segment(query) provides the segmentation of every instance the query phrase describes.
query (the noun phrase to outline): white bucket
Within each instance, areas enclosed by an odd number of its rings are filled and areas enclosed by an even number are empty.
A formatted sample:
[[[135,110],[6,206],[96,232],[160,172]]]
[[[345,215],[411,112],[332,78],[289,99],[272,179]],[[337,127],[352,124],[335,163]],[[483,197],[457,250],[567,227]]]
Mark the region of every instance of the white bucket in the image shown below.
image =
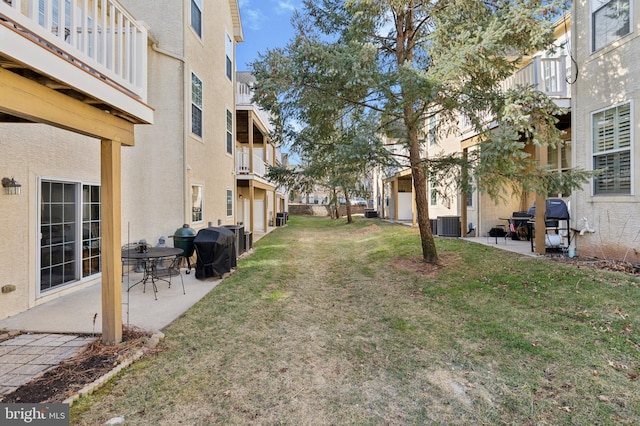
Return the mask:
[[[562,238],[560,235],[556,234],[547,234],[546,237],[546,247],[553,248],[559,248],[562,242]]]

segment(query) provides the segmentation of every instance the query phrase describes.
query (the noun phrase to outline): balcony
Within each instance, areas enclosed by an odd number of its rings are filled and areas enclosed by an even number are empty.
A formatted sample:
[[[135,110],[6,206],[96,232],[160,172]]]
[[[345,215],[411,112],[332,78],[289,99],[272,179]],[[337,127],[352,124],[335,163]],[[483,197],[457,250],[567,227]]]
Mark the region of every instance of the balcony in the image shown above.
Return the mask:
[[[37,81],[49,88],[81,100],[88,104],[134,123],[152,123],[153,111],[147,104],[147,28],[127,12],[125,8],[115,0],[0,0],[0,66],[26,78]]]
[[[520,87],[532,87],[537,90],[542,92],[553,99],[558,106],[565,108],[570,108],[570,88],[566,81],[567,69],[567,56],[561,56],[556,58],[550,58],[534,57],[532,61],[517,71],[510,77],[503,81],[500,86],[502,90],[516,89]],[[460,115],[459,120],[459,129],[464,138],[473,136],[478,133],[473,129],[471,121],[467,116]],[[488,112],[484,112],[480,118],[483,123],[490,124],[494,117]]]
[[[517,71],[510,77],[503,82],[501,86],[505,90],[531,86],[553,98],[569,98],[570,94],[566,78],[567,65],[565,56],[554,58],[550,58],[534,57],[530,63]]]
[[[253,90],[249,84],[242,82],[237,82],[236,99],[236,105],[237,109],[245,110],[246,109],[252,110],[259,119],[262,125],[268,133],[274,130],[271,122],[271,118],[268,113],[252,102]]]
[[[266,164],[262,158],[254,154],[253,157],[253,170],[251,170],[250,155],[248,149],[238,149],[236,155],[236,171],[238,175],[252,175],[260,177],[264,177],[266,173],[267,168]]]

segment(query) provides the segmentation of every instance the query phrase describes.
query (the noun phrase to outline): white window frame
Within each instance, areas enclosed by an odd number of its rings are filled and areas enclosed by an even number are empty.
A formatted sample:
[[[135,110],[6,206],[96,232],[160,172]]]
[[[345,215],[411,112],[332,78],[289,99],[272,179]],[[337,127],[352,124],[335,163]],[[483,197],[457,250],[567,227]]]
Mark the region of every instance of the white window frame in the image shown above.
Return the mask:
[[[101,230],[102,226],[101,219],[101,210],[98,214],[98,219],[89,217],[87,222],[84,208],[89,200],[83,200],[83,186],[101,187],[99,182],[49,177],[42,176],[37,179],[37,222],[38,236],[36,244],[38,248],[38,255],[36,259],[36,298],[55,293],[83,282],[101,277]],[[66,230],[69,234],[74,236],[73,240],[66,240],[66,233],[61,242],[63,245],[73,245],[75,250],[73,263],[74,267],[74,274],[72,279],[42,290],[42,272],[43,264],[42,260],[43,248],[53,246],[50,244],[42,245],[42,241],[45,237],[42,231],[42,227],[48,225],[43,220],[42,210],[44,197],[42,191],[43,183],[69,185],[74,185],[74,198],[73,207],[75,223],[73,229]],[[84,274],[85,248],[89,251],[87,261],[91,264],[95,258],[98,263],[98,272]],[[88,224],[98,223],[98,235],[92,235],[90,229],[89,234],[85,239],[84,226]],[[58,226],[64,226],[64,220],[57,225],[53,222],[47,222],[51,227]],[[91,252],[97,249],[98,254],[91,257]],[[97,203],[101,206],[102,195]],[[54,204],[51,199],[48,204]],[[62,211],[66,210],[63,204]]]
[[[226,215],[229,219],[229,217],[233,217],[233,201],[234,197],[232,189],[227,189],[226,192]]]
[[[196,136],[203,139],[204,116],[203,103],[203,83],[201,79],[192,70],[191,75],[191,121],[190,128],[191,134]],[[194,132],[194,122],[195,118],[194,114],[194,110],[198,110],[200,114],[199,121],[200,129],[200,133]],[[199,85],[199,91],[198,88],[198,83]]]
[[[590,17],[591,39],[591,51],[595,52],[609,45],[615,41],[632,33],[633,31],[633,0],[591,0],[590,3],[591,8]],[[602,12],[606,13],[605,9],[608,5],[617,4],[625,3],[629,10],[627,18],[628,22],[626,23],[627,29],[626,33],[618,35],[615,34],[616,31],[625,27],[623,26],[618,25],[617,28],[605,29],[605,32],[601,34],[596,34],[596,15]]]
[[[191,224],[197,224],[204,222],[204,185],[200,184],[191,184],[190,204],[191,214]],[[196,216],[196,211],[199,207],[199,220]],[[194,189],[198,189],[199,194],[196,195]]]
[[[434,114],[428,118],[428,134],[427,132],[428,140],[428,144],[429,146],[433,146],[438,144],[437,131],[437,118]]]
[[[190,0],[190,25],[195,34],[200,38],[202,38],[203,22],[203,9],[202,0]],[[194,16],[193,12],[195,7],[200,12],[198,17]],[[197,23],[197,25],[193,24]]]
[[[429,199],[429,205],[432,206],[438,206],[439,197],[437,189],[431,185],[430,184]]]
[[[233,134],[234,118],[233,111],[227,108],[225,116],[226,138],[226,142],[225,147],[227,154],[233,154],[234,146]]]
[[[230,81],[233,81],[234,64],[233,57],[234,57],[233,52],[233,40],[228,32],[225,32],[225,73],[227,77]]]
[[[596,163],[598,157],[613,155],[628,152],[629,158],[629,189],[623,191],[614,189],[610,191],[598,191],[597,188],[599,176],[592,179],[592,196],[615,196],[615,195],[628,196],[634,194],[634,154],[633,150],[634,142],[634,106],[632,101],[627,101],[605,108],[592,112],[591,117],[591,153],[592,169],[597,170]],[[597,116],[616,109],[615,123],[613,127],[613,131],[615,135],[613,143],[615,145],[609,149],[597,150],[596,138],[598,130],[595,125],[595,121]],[[629,120],[628,125],[629,127],[628,146],[620,146],[619,132],[620,128],[618,110],[628,104],[629,112]],[[619,180],[620,176],[620,170],[616,170],[615,176],[612,179]]]

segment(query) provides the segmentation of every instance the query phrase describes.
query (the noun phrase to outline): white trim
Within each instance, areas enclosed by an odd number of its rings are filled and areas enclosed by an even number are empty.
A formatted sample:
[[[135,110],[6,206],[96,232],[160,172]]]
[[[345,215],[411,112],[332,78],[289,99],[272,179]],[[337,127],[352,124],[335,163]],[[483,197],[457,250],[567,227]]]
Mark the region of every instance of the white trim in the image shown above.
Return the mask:
[[[629,4],[629,31],[628,33],[618,37],[613,41],[604,44],[596,49],[595,42],[594,17],[594,13],[602,8],[605,4],[610,2],[607,0],[590,0],[589,5],[589,17],[588,15],[589,23],[589,51],[591,55],[601,51],[616,42],[631,35],[635,32],[634,17],[634,0],[628,0]],[[596,2],[600,3],[597,7],[593,7]]]
[[[52,295],[102,277],[102,271],[84,277],[82,271],[82,253],[81,249],[83,220],[83,196],[82,194],[84,185],[97,186],[102,187],[99,181],[55,177],[43,176],[36,176],[36,219],[35,246],[36,250],[35,263],[36,276],[35,279],[35,292],[36,304],[38,304],[38,299],[46,298]],[[41,289],[41,260],[42,220],[41,213],[42,185],[43,181],[50,182],[75,185],[75,192],[76,228],[75,232],[76,238],[76,257],[75,261],[76,273],[76,279],[67,283],[63,283],[45,291]],[[102,196],[99,203],[102,207]],[[102,235],[100,239],[102,242]]]
[[[628,149],[630,156],[630,191],[628,194],[624,193],[600,194],[595,194],[595,180],[592,176],[590,180],[590,193],[591,197],[629,197],[635,195],[635,164],[634,157],[635,135],[634,102],[633,98],[625,101],[610,105],[591,112],[589,116],[589,145],[590,147],[589,166],[588,170],[594,170],[594,157],[597,155],[603,155],[607,154],[627,151],[626,148],[609,150],[604,152],[596,153],[594,147],[594,115],[598,114],[611,109],[616,108],[622,105],[629,104],[630,112],[630,145]]]
[[[228,189],[227,187],[225,195],[226,198],[225,201],[225,210],[226,216],[227,218],[234,217],[234,199],[235,195],[233,189]],[[229,200],[231,203],[231,214],[228,214],[229,206]],[[231,193],[230,195],[228,194]]]
[[[204,198],[204,184],[196,183],[191,183],[190,186],[189,202],[190,224],[200,224],[204,222],[204,216],[205,207]],[[193,187],[198,187],[201,189],[200,194],[200,200],[201,218],[198,222],[193,220],[193,210],[194,206],[193,195]]]
[[[204,139],[204,83],[202,79],[192,70],[190,71],[189,88],[189,120],[188,125],[189,129],[189,133],[193,136],[200,139]],[[193,106],[198,107],[201,112],[200,123],[200,129],[201,133],[200,135],[196,134],[193,130]],[[201,89],[200,100],[201,104],[199,106],[194,103],[194,93],[193,89],[194,81],[194,77],[198,79]]]

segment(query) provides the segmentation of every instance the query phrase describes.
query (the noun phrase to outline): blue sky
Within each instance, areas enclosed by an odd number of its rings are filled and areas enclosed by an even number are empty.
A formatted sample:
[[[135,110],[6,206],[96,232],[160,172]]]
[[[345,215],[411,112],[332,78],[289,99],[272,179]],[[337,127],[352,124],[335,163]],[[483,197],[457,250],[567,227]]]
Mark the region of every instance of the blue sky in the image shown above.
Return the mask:
[[[236,55],[236,70],[241,71],[249,71],[249,64],[258,58],[258,52],[263,53],[268,49],[286,46],[293,34],[293,29],[290,22],[290,18],[296,8],[300,9],[302,4],[301,0],[239,0],[240,11],[245,42],[237,44]]]

